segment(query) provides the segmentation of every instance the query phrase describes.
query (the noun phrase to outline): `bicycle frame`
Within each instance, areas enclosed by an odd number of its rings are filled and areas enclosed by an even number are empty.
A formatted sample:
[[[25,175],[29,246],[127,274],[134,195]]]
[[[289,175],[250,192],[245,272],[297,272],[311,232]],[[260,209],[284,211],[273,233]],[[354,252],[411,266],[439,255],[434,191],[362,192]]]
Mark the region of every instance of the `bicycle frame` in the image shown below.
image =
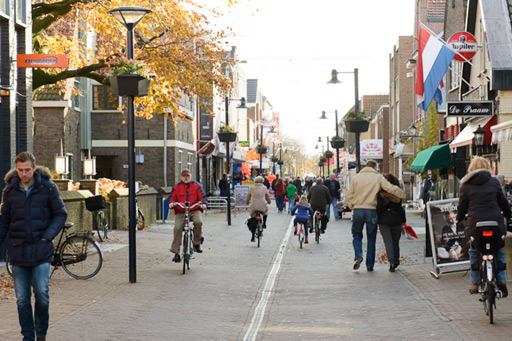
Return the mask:
[[[257,212],[256,220],[257,220],[256,234],[258,241],[258,247],[260,247],[261,238],[263,234],[263,215],[261,212]]]
[[[183,275],[186,271],[190,269],[190,260],[193,253],[192,243],[193,237],[193,232],[190,226],[190,209],[200,205],[199,202],[191,206],[189,202],[182,203],[176,202],[175,205],[181,207],[185,209],[183,233],[182,234],[183,238],[182,243],[183,269]]]

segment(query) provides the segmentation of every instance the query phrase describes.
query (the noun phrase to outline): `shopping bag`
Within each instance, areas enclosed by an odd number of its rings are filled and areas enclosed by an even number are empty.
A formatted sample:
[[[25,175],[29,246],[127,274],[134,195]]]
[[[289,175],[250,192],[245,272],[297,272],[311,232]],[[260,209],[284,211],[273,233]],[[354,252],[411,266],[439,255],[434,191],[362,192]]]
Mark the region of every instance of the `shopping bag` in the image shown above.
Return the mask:
[[[411,226],[407,225],[405,224],[406,223],[402,224],[402,228],[403,227],[405,232],[409,235],[417,239],[419,238]]]

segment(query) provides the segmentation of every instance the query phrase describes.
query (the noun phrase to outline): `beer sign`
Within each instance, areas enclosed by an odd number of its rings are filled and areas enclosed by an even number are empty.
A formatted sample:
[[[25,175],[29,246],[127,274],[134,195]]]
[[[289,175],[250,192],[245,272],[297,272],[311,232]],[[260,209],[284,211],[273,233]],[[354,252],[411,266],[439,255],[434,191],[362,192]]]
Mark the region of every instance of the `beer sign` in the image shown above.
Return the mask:
[[[454,59],[458,61],[462,61],[471,60],[474,56],[478,50],[478,46],[475,37],[471,33],[465,32],[459,32],[454,34],[450,37],[448,41],[448,45],[454,50],[460,54],[455,55]]]

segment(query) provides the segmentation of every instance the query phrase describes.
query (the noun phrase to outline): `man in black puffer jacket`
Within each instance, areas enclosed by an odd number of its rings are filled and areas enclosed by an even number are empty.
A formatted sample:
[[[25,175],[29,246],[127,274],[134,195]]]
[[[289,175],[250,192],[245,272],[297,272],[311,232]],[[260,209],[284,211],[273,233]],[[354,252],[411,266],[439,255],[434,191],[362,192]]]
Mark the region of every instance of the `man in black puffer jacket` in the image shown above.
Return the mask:
[[[21,332],[24,340],[33,340],[37,335],[37,340],[45,340],[48,327],[49,315],[49,293],[48,285],[50,274],[50,264],[53,259],[54,247],[52,241],[60,231],[65,223],[67,217],[67,213],[57,187],[50,179],[51,175],[46,167],[36,167],[35,158],[30,152],[22,152],[15,159],[16,169],[9,171],[5,177],[6,186],[3,192],[0,213],[0,245],[8,234],[8,252],[13,274]],[[32,286],[35,298],[35,310],[32,314],[31,295]]]
[[[316,185],[311,188],[307,195],[307,198],[309,201],[314,212],[315,211],[319,210],[322,214],[321,223],[321,232],[324,233],[327,227],[328,218],[325,214],[327,205],[331,202],[331,197],[328,189],[323,183],[322,178],[318,177],[316,180]]]

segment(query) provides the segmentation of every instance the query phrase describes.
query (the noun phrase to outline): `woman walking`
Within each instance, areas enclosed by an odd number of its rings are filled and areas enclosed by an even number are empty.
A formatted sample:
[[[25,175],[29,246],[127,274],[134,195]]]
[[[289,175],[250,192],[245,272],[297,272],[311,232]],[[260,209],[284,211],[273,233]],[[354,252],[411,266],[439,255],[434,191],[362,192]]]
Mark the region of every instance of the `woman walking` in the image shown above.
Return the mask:
[[[400,258],[399,242],[402,231],[401,225],[406,222],[406,218],[401,199],[387,192],[381,191],[378,196],[377,205],[379,228],[385,245],[388,261],[390,265],[389,271],[393,273],[398,266]],[[382,175],[392,184],[396,186],[400,186],[398,179],[392,174],[387,173]]]

